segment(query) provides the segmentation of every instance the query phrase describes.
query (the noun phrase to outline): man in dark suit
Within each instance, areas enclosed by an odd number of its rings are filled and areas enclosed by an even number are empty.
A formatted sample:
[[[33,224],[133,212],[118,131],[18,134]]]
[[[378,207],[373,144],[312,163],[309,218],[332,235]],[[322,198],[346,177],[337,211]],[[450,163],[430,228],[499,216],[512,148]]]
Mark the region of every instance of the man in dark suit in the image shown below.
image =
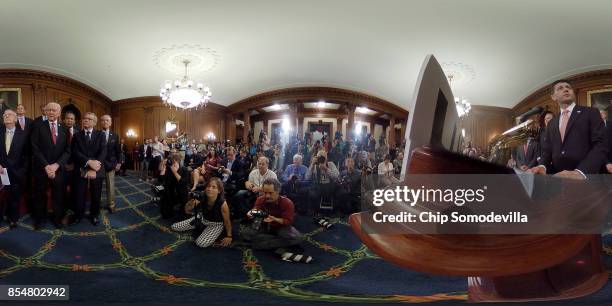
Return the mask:
[[[121,157],[119,161],[120,165],[120,169],[118,171],[118,175],[123,176],[125,176],[128,163],[127,164],[128,156],[129,156],[127,147],[123,138],[120,141],[120,155]]]
[[[67,130],[64,126],[59,124],[58,120],[61,112],[61,107],[58,103],[52,102],[47,105],[46,110],[48,120],[40,123],[33,127],[30,134],[30,139],[33,158],[33,174],[35,181],[34,190],[35,200],[33,204],[33,210],[34,228],[37,230],[41,228],[46,213],[47,203],[47,187],[51,186],[53,201],[53,208],[54,214],[52,220],[56,228],[62,228],[61,221],[64,213],[63,200],[64,192],[66,187],[63,173],[66,163],[70,156],[69,135]]]
[[[603,122],[604,122],[606,133],[607,147],[609,151],[608,150],[608,155],[605,166],[605,171],[603,172],[612,173],[612,124],[608,119],[608,110],[606,109],[600,109],[600,114]]]
[[[512,158],[515,163],[515,167],[516,167],[524,171],[530,168],[534,167],[538,165],[538,159],[540,151],[539,148],[539,143],[533,138],[529,138],[526,143],[515,148],[512,152]]]
[[[111,131],[110,129],[112,122],[110,115],[104,115],[100,117],[102,130],[107,146],[106,156],[104,160],[105,176],[106,180],[107,204],[107,208],[110,213],[115,213],[115,172],[121,168],[121,152],[120,143],[118,135]]]
[[[239,190],[239,186],[243,186],[246,180],[245,178],[245,174],[243,171],[243,167],[240,161],[236,159],[236,151],[234,147],[231,146],[226,149],[226,159],[222,161],[219,168],[225,188],[226,195],[232,195]]]
[[[587,174],[594,174],[599,173],[607,158],[608,150],[606,145],[604,124],[597,109],[576,105],[574,92],[568,81],[562,80],[553,83],[551,98],[560,105],[561,114],[550,122],[546,130],[547,134],[542,145],[542,154],[539,166],[531,168],[530,172],[541,174],[554,174],[560,177],[578,179],[585,179]]]
[[[47,105],[49,104],[44,104],[40,106],[41,114],[41,115],[35,118],[32,122],[32,127],[30,128],[33,128],[38,125],[44,123],[48,120],[47,113]]]
[[[77,186],[77,197],[75,208],[75,219],[74,223],[79,223],[84,214],[86,192],[89,186],[91,200],[90,209],[90,221],[94,226],[98,224],[99,220],[102,184],[102,180],[106,172],[103,165],[106,155],[107,149],[105,137],[104,133],[93,129],[97,122],[97,116],[93,113],[89,112],[84,115],[82,122],[83,129],[73,136],[72,148],[73,158],[76,168],[79,172],[79,176]]]
[[[5,111],[3,118],[4,126],[0,126],[0,174],[8,173],[10,184],[3,187],[6,193],[5,207],[0,206],[0,223],[2,220],[2,212],[6,211],[9,223],[11,229],[15,228],[19,215],[19,205],[21,196],[25,185],[27,168],[29,156],[28,157],[29,147],[28,139],[26,132],[16,127],[17,116],[15,112],[9,109]]]
[[[0,121],[3,121],[3,115],[5,111],[9,109],[8,105],[4,102],[6,102],[6,100],[2,98],[0,98]],[[3,123],[1,122],[0,122],[1,125]]]
[[[33,120],[32,119],[25,116],[26,112],[25,107],[21,104],[19,105],[18,105],[16,109],[17,119],[16,126],[23,131],[26,131],[26,135],[29,134],[32,124]]]
[[[75,168],[73,156],[73,153],[66,164],[65,170],[65,178],[67,187],[67,192],[65,204],[68,211],[63,221],[64,226],[66,224],[72,223],[71,219],[73,218],[76,212],[76,203],[77,186],[80,172],[77,165]],[[78,132],[78,127],[75,125],[76,121],[75,113],[69,111],[64,113],[63,120],[64,127],[68,130],[69,145],[71,145],[74,139],[74,137]]]

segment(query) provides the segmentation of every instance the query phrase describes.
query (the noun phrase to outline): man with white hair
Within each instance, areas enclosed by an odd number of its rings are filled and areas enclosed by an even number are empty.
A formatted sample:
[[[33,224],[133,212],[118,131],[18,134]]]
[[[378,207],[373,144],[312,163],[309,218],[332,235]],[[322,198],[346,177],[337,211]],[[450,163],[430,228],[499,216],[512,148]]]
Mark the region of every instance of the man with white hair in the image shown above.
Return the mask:
[[[107,205],[106,207],[111,214],[115,212],[115,172],[120,169],[122,160],[121,157],[121,147],[118,135],[111,131],[110,129],[112,122],[110,115],[104,115],[100,117],[103,136],[105,137],[105,142],[107,146],[104,163],[106,184],[107,200]]]
[[[7,174],[11,184],[3,187],[7,192],[7,198],[4,202],[4,208],[0,202],[0,222],[2,222],[3,212],[6,211],[9,223],[11,229],[15,228],[19,215],[19,202],[25,186],[28,161],[29,157],[27,153],[29,146],[28,140],[26,132],[16,127],[16,113],[9,109],[4,112],[3,119],[4,126],[0,126],[0,174]]]
[[[34,202],[32,206],[33,210],[32,216],[34,221],[34,229],[39,230],[43,224],[46,215],[47,193],[47,187],[51,187],[53,202],[53,212],[52,221],[56,228],[62,228],[61,222],[64,212],[63,202],[64,192],[66,187],[65,180],[63,173],[65,166],[71,154],[69,143],[69,134],[66,128],[58,122],[61,112],[61,107],[58,103],[52,102],[47,105],[46,110],[47,121],[42,121],[32,128],[30,136],[31,147],[33,158],[33,174],[35,182]]]
[[[296,153],[293,157],[293,163],[287,166],[282,176],[283,185],[282,186],[282,192],[288,196],[295,204],[296,208],[301,212],[305,210],[304,204],[305,196],[307,192],[308,183],[306,179],[306,175],[308,168],[302,164],[302,155]]]

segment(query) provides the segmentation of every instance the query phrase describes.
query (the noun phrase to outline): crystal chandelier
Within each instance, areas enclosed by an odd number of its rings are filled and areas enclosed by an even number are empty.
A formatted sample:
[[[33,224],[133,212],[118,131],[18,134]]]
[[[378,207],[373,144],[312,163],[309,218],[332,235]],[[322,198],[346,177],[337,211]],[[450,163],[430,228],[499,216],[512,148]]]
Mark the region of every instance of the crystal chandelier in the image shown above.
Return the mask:
[[[457,111],[459,118],[462,118],[468,115],[471,109],[471,104],[465,99],[455,98],[455,103]]]
[[[160,92],[160,96],[165,104],[169,106],[184,109],[190,109],[194,108],[205,107],[209,101],[212,95],[209,87],[200,82],[197,82],[194,88],[194,81],[188,78],[187,73],[187,68],[190,63],[190,60],[183,60],[183,64],[185,65],[185,74],[183,78],[184,79],[176,80],[172,83],[171,81],[166,81],[161,87]]]

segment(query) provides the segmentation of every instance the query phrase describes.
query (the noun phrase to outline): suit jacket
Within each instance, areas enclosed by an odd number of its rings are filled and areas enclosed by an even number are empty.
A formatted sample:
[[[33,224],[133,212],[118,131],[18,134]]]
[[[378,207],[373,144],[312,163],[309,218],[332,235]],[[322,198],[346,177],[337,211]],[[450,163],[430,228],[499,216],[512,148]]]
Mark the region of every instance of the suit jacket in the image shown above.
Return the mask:
[[[108,141],[106,141],[107,149],[106,153],[106,157],[104,160],[104,166],[107,171],[111,171],[116,168],[117,163],[121,163],[121,152],[120,143],[118,135],[111,131],[109,131]],[[100,131],[104,137],[105,133],[102,131]]]
[[[128,149],[126,144],[123,144],[123,146],[120,142],[119,146],[120,146],[121,157],[120,161],[123,165],[125,163],[128,156]]]
[[[547,134],[542,145],[542,157],[540,163],[547,167],[547,173],[556,173],[565,170],[573,170],[577,169],[586,174],[591,174],[598,173],[606,161],[608,155],[608,151],[605,134],[604,124],[597,109],[593,108],[575,105],[567,124],[565,137],[562,143],[559,127],[559,115],[550,121],[546,130]]]
[[[59,123],[57,125],[57,134],[56,144],[53,144],[50,126],[48,121],[42,121],[38,124],[33,126],[30,135],[30,140],[33,159],[33,170],[35,175],[41,175],[46,176],[44,169],[47,165],[58,163],[61,168],[57,171],[62,171],[71,154],[70,145],[68,145],[68,139],[69,133],[63,125]]]
[[[531,139],[528,144],[527,148],[527,152],[525,153],[523,145],[521,145],[515,148],[512,153],[512,157],[516,162],[517,168],[524,165],[530,168],[538,165],[538,158],[540,154],[539,143],[535,139]]]
[[[28,135],[32,127],[33,121],[32,119],[24,116],[24,120],[25,128],[22,129],[21,124],[20,126],[19,121],[17,118],[16,126],[17,128],[27,132]]]
[[[246,179],[243,170],[243,166],[241,162],[237,159],[234,159],[234,160],[230,169],[231,173],[230,177],[228,178],[228,182],[238,182],[242,179]],[[227,167],[228,161],[228,159],[224,159],[219,165],[220,166]]]
[[[31,128],[32,129],[38,125],[42,124],[47,122],[47,119],[43,119],[43,117],[42,115],[37,117],[32,121],[32,125]]]
[[[0,126],[0,165],[8,170],[9,179],[13,185],[14,184],[25,181],[28,165],[29,158],[28,154],[30,145],[26,133],[22,130],[16,127],[13,136],[10,149],[7,156],[5,143],[6,133],[6,126]]]
[[[69,144],[71,147],[72,150],[72,142],[74,142],[74,137],[79,133],[79,129],[77,126],[73,126],[73,134],[72,139],[70,136],[70,132],[69,128],[65,128],[68,132]],[[74,157],[73,159],[74,154],[73,152],[67,162],[67,164],[73,164],[74,162]]]
[[[1,105],[0,103],[0,117],[1,117],[0,120],[3,126],[3,116],[4,112],[9,108],[7,104],[6,103],[2,103]]]
[[[83,170],[94,170],[86,166],[87,160],[97,160],[103,163],[106,158],[107,152],[107,146],[105,136],[103,132],[96,130],[92,130],[91,142],[87,143],[86,134],[85,130],[81,130],[73,136],[72,145],[72,155],[75,165],[75,169],[82,168],[86,168]],[[105,173],[104,164],[97,173],[97,177],[103,177]]]
[[[607,120],[605,129],[606,131],[606,135],[608,152],[607,163],[612,163],[612,122],[608,121]]]

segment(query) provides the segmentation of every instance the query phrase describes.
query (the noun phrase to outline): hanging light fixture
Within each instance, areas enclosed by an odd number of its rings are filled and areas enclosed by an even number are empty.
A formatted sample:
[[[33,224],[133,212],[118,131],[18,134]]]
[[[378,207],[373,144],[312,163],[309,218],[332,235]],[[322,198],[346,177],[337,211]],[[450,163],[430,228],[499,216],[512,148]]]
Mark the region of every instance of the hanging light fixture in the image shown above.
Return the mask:
[[[187,77],[187,68],[191,61],[186,59],[182,61],[185,67],[185,74],[182,79],[178,79],[173,82],[168,80],[161,86],[160,95],[164,103],[170,107],[174,107],[184,109],[190,109],[194,108],[205,107],[210,100],[212,94],[208,86],[206,86],[201,82],[195,82]]]

